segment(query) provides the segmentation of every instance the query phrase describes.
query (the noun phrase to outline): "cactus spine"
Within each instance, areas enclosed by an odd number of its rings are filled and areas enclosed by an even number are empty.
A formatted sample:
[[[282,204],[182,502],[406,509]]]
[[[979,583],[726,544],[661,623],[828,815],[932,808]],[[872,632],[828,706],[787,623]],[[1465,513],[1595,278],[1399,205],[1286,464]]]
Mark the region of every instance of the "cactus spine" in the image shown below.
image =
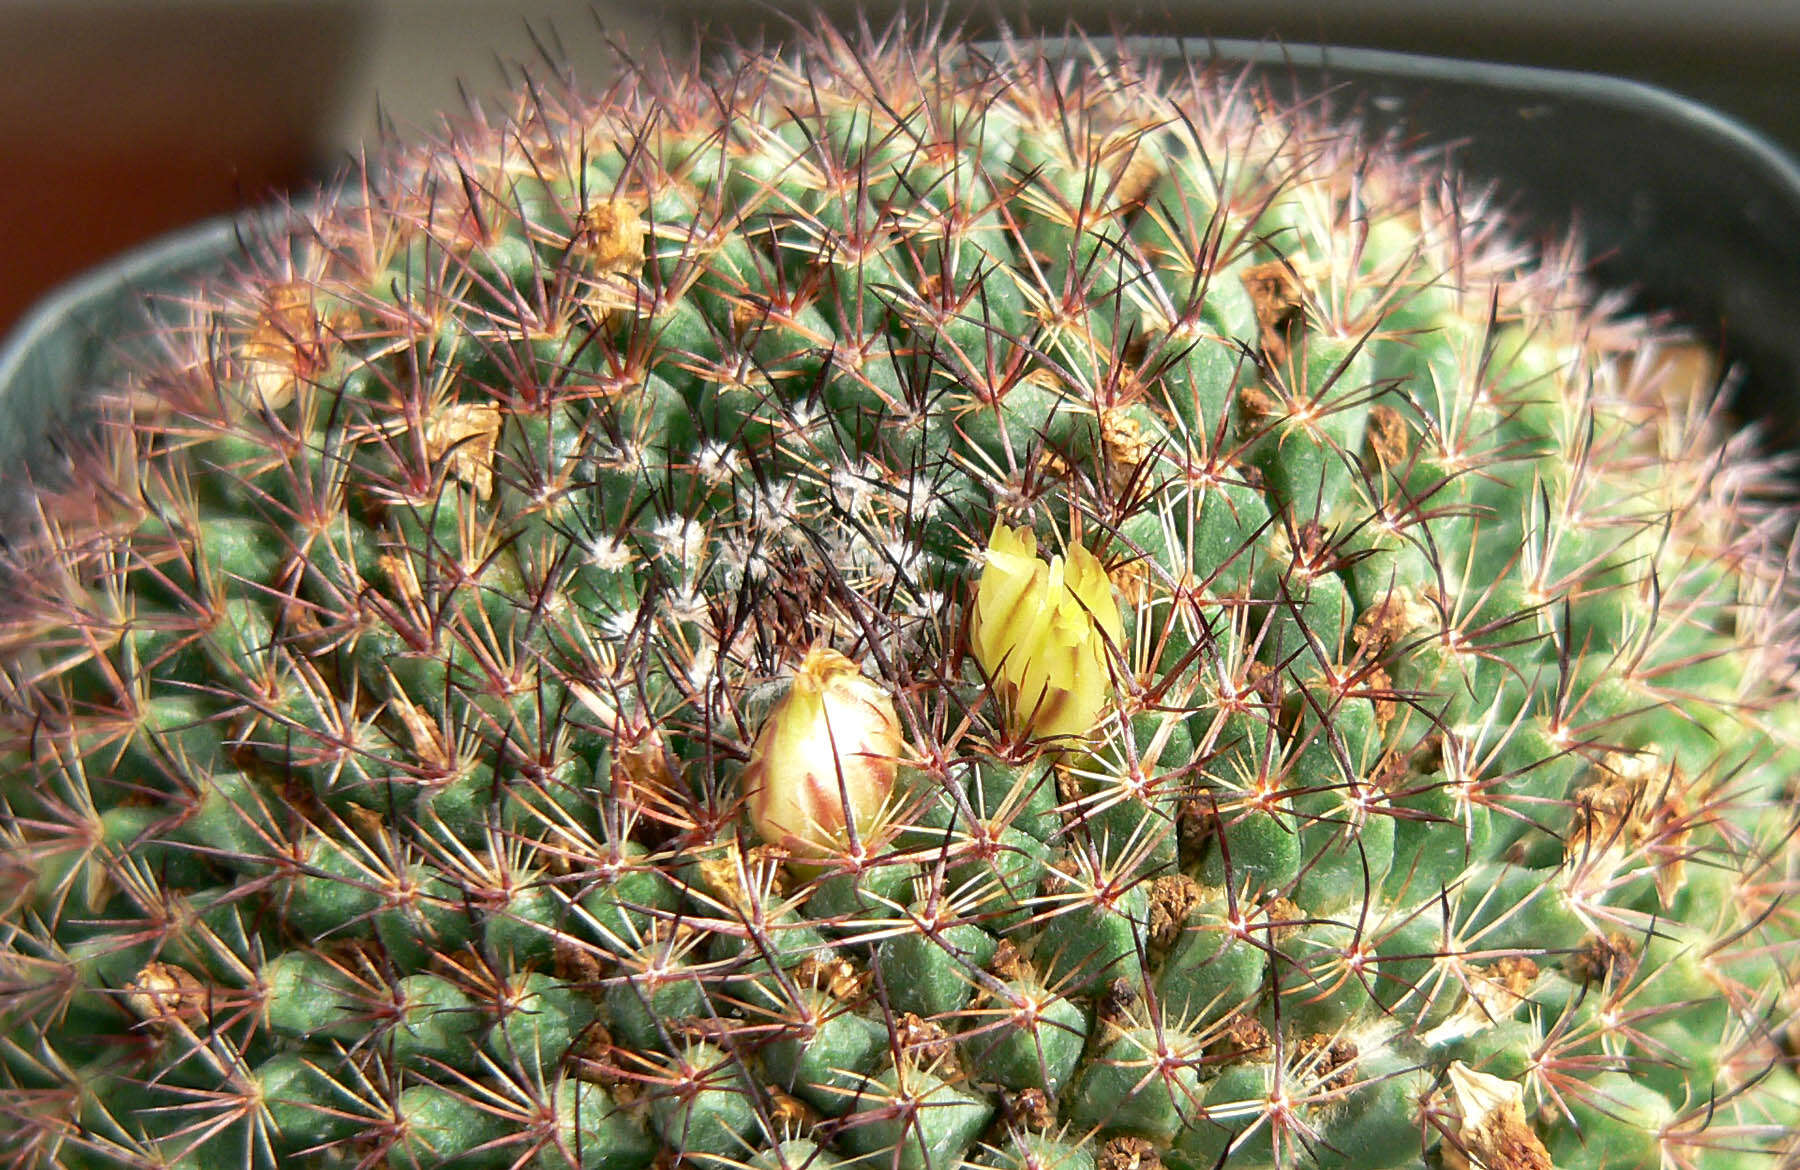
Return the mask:
[[[1517,247],[1491,202],[1425,162],[1198,65],[1143,63],[1097,43],[1065,65],[1024,41],[990,57],[949,35],[896,28],[854,41],[823,33],[790,55],[735,54],[715,73],[637,71],[604,95],[551,84],[372,165],[195,294],[109,389],[107,420],[8,562],[1,677],[0,1145],[12,1165],[1094,1170],[1236,1167],[1759,1167],[1796,1157],[1800,933],[1786,512],[1770,465],[1722,429],[1688,346],[1586,289],[1574,254]]]

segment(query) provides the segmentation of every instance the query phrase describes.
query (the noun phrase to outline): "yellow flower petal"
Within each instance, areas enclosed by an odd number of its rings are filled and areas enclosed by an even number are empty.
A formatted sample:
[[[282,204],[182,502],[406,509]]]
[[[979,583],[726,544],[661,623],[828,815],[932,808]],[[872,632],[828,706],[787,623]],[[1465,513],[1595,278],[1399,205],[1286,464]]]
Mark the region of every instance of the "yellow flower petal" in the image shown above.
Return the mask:
[[[1110,647],[1123,641],[1123,629],[1110,580],[1098,559],[1080,545],[1046,563],[1038,557],[1035,535],[1028,530],[997,525],[991,538],[971,620],[971,648],[1008,705],[1014,729],[1038,737],[1086,736],[1094,732],[1111,691]]]

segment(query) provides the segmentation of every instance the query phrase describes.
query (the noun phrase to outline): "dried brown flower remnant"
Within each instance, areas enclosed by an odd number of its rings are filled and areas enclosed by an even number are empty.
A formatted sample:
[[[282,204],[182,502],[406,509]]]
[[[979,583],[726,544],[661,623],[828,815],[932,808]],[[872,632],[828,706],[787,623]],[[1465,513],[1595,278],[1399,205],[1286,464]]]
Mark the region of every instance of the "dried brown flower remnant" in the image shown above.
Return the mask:
[[[1181,933],[1189,911],[1201,899],[1202,889],[1199,883],[1184,874],[1158,876],[1152,883],[1149,927],[1151,944],[1161,947],[1172,946]]]
[[[1321,1033],[1315,1033],[1302,1039],[1296,1046],[1297,1051],[1296,1068],[1308,1080],[1316,1084],[1320,1092],[1331,1093],[1345,1090],[1355,1083],[1355,1063],[1360,1051],[1353,1042]]]
[[[1056,1124],[1057,1115],[1046,1094],[1039,1088],[1028,1088],[1011,1094],[1003,1101],[1004,1116],[1013,1125],[1030,1130],[1048,1130]]]
[[[1571,978],[1583,983],[1596,983],[1609,982],[1615,985],[1627,983],[1635,972],[1638,962],[1636,947],[1629,936],[1617,931],[1606,934],[1590,936],[1566,961],[1565,967]]]
[[[267,292],[265,306],[237,352],[245,368],[245,382],[267,410],[280,410],[291,402],[300,382],[318,373],[324,362],[321,341],[321,323],[315,303],[313,286],[305,282],[293,281],[273,285]]]
[[[494,478],[493,468],[496,445],[502,424],[500,408],[491,403],[450,403],[440,410],[426,422],[425,443],[427,455],[434,461],[446,461],[449,474],[470,487],[478,500],[487,500],[492,493]]]
[[[819,1120],[817,1111],[798,1098],[777,1088],[769,1088],[771,1107],[771,1119],[781,1131],[795,1133],[809,1131]]]
[[[868,990],[868,974],[846,959],[839,957],[823,957],[807,956],[795,969],[795,978],[797,982],[818,988],[839,1002],[854,1003],[863,998]]]
[[[1139,993],[1128,979],[1116,978],[1108,982],[1096,1005],[1096,1015],[1099,1020],[1118,1022],[1127,1020],[1140,998]]]
[[[1424,634],[1436,630],[1441,622],[1427,590],[1399,588],[1389,592],[1357,618],[1353,628],[1353,638],[1365,659],[1378,660]]]
[[[1778,479],[1655,359],[1667,341],[1583,289],[1573,243],[1541,265],[1447,169],[1226,76],[1023,39],[974,51],[927,20],[761,53],[628,71],[602,95],[555,75],[282,217],[205,286],[167,293],[103,382],[107,427],[7,558],[0,633],[0,979],[11,1048],[0,1066],[0,1149],[108,1164],[616,1162],[614,1170],[751,1168],[1095,1170],[1110,1137],[1108,1169],[1530,1164],[1533,1143],[1450,1103],[1450,1061],[1521,1081],[1528,1125],[1564,1168],[1779,1163],[1794,1146],[1797,936],[1791,528]],[[867,671],[815,669],[810,718],[794,674],[822,646]]]
[[[1208,1058],[1224,1063],[1264,1058],[1271,1047],[1272,1039],[1268,1030],[1253,1014],[1238,1012],[1227,1019],[1220,1027],[1217,1035],[1207,1046],[1205,1051]]]
[[[1548,1152],[1526,1120],[1522,1085],[1477,1071],[1457,1060],[1448,1069],[1455,1104],[1461,1119],[1457,1138],[1472,1170],[1554,1170]]]
[[[1593,765],[1591,782],[1574,793],[1573,821],[1564,852],[1568,859],[1607,872],[1635,854],[1648,857],[1660,903],[1667,909],[1683,885],[1694,823],[1685,791],[1687,780],[1680,770],[1670,767],[1654,749],[1637,752],[1610,751]]]
[[[1526,955],[1503,956],[1493,964],[1492,975],[1511,995],[1523,998],[1541,973],[1539,965]]]
[[[1279,366],[1286,362],[1289,350],[1289,330],[1302,318],[1304,302],[1299,282],[1289,263],[1278,260],[1252,266],[1243,270],[1241,281],[1253,304],[1259,329],[1259,346],[1271,366]]]
[[[1012,980],[1027,977],[1031,969],[1013,942],[1004,938],[999,941],[993,958],[986,967],[989,972],[1005,980]]]
[[[1411,446],[1409,429],[1404,418],[1397,409],[1384,403],[1377,403],[1370,407],[1367,440],[1370,449],[1382,466],[1393,468],[1401,467],[1409,456]]]
[[[1114,1137],[1107,1140],[1102,1144],[1098,1161],[1099,1170],[1160,1170],[1162,1163],[1155,1146],[1147,1140],[1136,1137]]]
[[[1603,764],[1596,769],[1599,773],[1598,780],[1575,793],[1575,827],[1568,840],[1566,852],[1572,858],[1626,843],[1633,810],[1642,790],[1641,781],[1634,768],[1613,769]]]
[[[161,961],[153,961],[144,966],[128,986],[124,998],[127,1005],[140,1019],[155,1023],[168,1023],[179,1021],[191,1024],[205,1018],[211,993],[197,976],[183,968]]]
[[[625,199],[612,199],[589,206],[581,215],[574,241],[592,260],[598,269],[603,273],[626,272],[641,267],[644,261],[647,225],[642,217],[642,209],[636,202]]]
[[[896,1023],[896,1035],[901,1051],[912,1054],[922,1060],[929,1062],[948,1058],[953,1050],[953,1042],[943,1025],[910,1012],[899,1014]]]

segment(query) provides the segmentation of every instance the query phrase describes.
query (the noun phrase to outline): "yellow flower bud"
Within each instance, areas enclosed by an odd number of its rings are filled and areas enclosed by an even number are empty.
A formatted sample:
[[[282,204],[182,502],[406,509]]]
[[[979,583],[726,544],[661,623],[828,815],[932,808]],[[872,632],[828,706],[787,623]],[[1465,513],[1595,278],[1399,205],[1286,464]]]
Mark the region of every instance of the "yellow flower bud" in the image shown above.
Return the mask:
[[[821,859],[849,847],[851,823],[860,838],[870,832],[893,786],[904,739],[891,699],[886,689],[861,674],[854,662],[829,648],[815,647],[805,655],[786,695],[768,717],[758,734],[744,778],[750,819],[764,840],[787,848],[795,857]]]
[[[1078,544],[1046,563],[1038,557],[1034,533],[996,524],[978,585],[970,632],[975,655],[1008,704],[1014,729],[1037,737],[1088,736],[1094,731],[1111,693],[1110,648],[1123,643],[1123,630],[1110,579],[1096,557]]]

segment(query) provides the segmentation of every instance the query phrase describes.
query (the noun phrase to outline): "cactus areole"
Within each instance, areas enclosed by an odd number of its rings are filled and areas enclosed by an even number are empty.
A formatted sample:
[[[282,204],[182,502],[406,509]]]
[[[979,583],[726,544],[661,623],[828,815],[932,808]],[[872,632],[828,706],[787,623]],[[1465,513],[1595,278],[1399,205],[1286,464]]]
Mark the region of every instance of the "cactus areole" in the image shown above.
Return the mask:
[[[1781,1167],[1799,1156],[1800,893],[1787,511],[1770,464],[1721,428],[1702,351],[1587,288],[1576,251],[1520,247],[1489,200],[1427,160],[1202,65],[1153,65],[1103,43],[1072,64],[898,28],[688,71],[636,71],[603,95],[545,83],[425,144],[386,152],[130,338],[95,430],[69,439],[78,488],[41,491],[35,529],[7,553],[0,618],[0,1160],[21,1167],[591,1167],[600,1170],[1118,1170],[1339,1167],[1499,1170]]]

